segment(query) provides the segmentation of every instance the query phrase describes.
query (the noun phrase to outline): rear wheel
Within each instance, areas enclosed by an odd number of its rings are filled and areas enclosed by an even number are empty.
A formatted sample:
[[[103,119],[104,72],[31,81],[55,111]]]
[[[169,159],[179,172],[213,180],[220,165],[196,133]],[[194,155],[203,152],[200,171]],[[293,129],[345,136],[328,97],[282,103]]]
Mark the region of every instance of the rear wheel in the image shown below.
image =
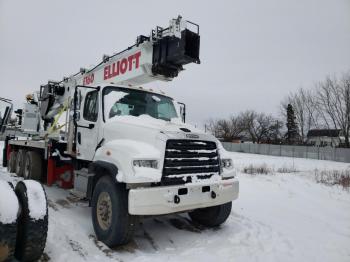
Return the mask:
[[[42,159],[40,154],[36,152],[32,151],[28,151],[30,152],[27,152],[25,157],[24,172],[24,178],[27,179],[32,179],[40,181],[42,178]]]
[[[14,257],[15,248],[16,244],[17,228],[17,218],[19,210],[19,205],[16,194],[13,190],[13,185],[4,181],[0,181],[0,261],[11,261]]]
[[[22,177],[24,172],[24,164],[26,151],[21,149],[21,150],[18,151],[16,158],[16,166],[15,170],[17,175],[18,176]]]
[[[220,225],[224,223],[230,215],[232,207],[232,202],[230,202],[222,205],[216,206],[200,209],[195,210],[189,213],[190,218],[195,222],[201,225],[203,225],[209,227],[215,227]]]
[[[135,229],[139,221],[139,217],[130,215],[128,212],[128,193],[124,184],[118,184],[110,176],[104,176],[98,180],[93,194],[92,203],[92,219],[95,232],[98,239],[110,247],[126,244],[132,239]]]
[[[16,171],[16,166],[17,152],[15,151],[11,151],[9,159],[7,166],[8,172],[13,173],[17,172]]]
[[[18,222],[17,245],[16,243],[15,257],[20,261],[37,261],[42,256],[46,243],[48,227],[48,214],[46,194],[42,185],[38,182],[31,180],[27,180],[21,181],[16,185],[15,191],[20,202],[22,209]]]

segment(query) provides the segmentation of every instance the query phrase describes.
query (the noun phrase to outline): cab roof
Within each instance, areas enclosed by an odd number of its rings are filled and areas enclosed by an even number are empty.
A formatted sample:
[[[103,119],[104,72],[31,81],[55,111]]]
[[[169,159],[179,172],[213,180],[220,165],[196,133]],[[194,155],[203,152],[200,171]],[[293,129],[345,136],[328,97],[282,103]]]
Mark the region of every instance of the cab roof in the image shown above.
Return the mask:
[[[151,88],[147,88],[140,86],[125,85],[115,84],[103,84],[99,86],[103,89],[107,87],[116,87],[120,88],[131,89],[135,90],[142,91],[154,94],[168,97],[172,99],[174,99],[162,91],[158,90],[155,90]]]

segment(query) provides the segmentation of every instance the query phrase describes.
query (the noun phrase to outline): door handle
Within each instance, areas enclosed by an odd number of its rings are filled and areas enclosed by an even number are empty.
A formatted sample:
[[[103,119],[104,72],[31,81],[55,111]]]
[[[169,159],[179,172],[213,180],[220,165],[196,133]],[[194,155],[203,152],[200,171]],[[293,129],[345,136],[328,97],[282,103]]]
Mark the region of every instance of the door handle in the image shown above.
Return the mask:
[[[87,126],[84,126],[78,125],[76,126],[80,128],[93,129],[95,126],[95,124],[91,124],[91,123]]]

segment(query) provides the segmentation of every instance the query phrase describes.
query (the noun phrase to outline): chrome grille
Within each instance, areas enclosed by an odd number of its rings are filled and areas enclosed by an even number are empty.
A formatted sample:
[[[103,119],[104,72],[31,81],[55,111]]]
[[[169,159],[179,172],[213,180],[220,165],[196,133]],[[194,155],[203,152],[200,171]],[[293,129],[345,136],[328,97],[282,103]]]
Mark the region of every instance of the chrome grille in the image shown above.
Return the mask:
[[[162,180],[163,184],[181,184],[191,182],[194,176],[195,178],[200,179],[210,178],[212,175],[220,173],[219,159],[218,154],[217,147],[215,142],[194,140],[168,140],[166,146]]]

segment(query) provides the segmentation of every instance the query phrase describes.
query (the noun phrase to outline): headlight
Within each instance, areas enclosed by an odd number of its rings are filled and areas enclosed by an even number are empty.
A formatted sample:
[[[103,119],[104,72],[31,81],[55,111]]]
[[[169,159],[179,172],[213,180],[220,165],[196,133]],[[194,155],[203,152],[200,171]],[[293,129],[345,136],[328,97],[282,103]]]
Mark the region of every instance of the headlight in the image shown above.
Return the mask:
[[[230,169],[234,168],[233,167],[233,164],[232,159],[221,159],[221,168]]]
[[[156,160],[134,160],[133,163],[134,166],[137,167],[142,167],[153,168],[157,169],[158,167],[158,161]]]

